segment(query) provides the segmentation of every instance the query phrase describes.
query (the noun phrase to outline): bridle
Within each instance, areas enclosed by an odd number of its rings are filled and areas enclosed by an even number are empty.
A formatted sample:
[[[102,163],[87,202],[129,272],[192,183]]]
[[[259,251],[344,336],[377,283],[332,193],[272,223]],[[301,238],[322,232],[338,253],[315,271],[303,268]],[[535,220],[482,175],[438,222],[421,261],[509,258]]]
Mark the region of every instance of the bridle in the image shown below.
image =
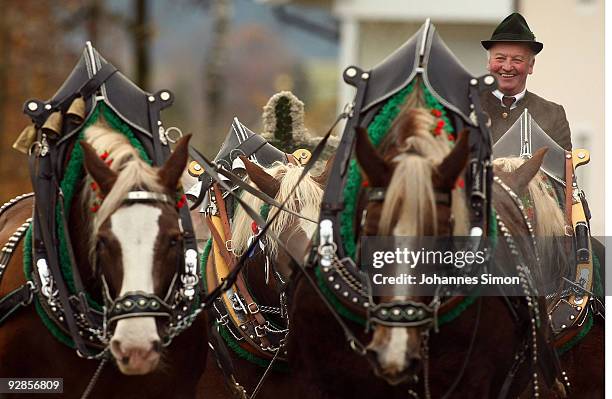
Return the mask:
[[[432,327],[437,331],[438,326],[437,319],[438,310],[441,304],[440,296],[435,295],[428,304],[411,300],[406,300],[378,303],[374,302],[370,289],[369,291],[370,303],[372,304],[368,309],[368,324],[375,324],[394,327],[420,327],[427,331]],[[362,230],[367,219],[367,213],[368,205],[373,202],[382,204],[385,200],[388,187],[371,187],[367,194],[367,201],[362,218]],[[436,206],[443,206],[452,209],[452,190],[434,189],[434,202]],[[448,222],[449,226],[450,238],[452,237],[454,219],[451,211]]]
[[[177,258],[176,270],[166,293],[163,299],[153,293],[138,291],[129,291],[120,296],[113,298],[110,293],[106,280],[102,274],[105,308],[104,315],[105,319],[104,328],[105,337],[111,336],[113,324],[119,320],[137,317],[153,317],[166,319],[167,323],[166,334],[162,338],[163,346],[167,346],[172,342],[173,338],[190,325],[186,320],[192,320],[197,313],[200,291],[198,287],[200,280],[197,262],[197,252],[192,249],[185,249],[183,240],[181,243],[181,252],[185,255]],[[123,200],[123,204],[128,205],[139,203],[157,203],[174,205],[176,201],[172,196],[162,193],[147,191],[129,191]],[[178,212],[179,226],[181,226]]]

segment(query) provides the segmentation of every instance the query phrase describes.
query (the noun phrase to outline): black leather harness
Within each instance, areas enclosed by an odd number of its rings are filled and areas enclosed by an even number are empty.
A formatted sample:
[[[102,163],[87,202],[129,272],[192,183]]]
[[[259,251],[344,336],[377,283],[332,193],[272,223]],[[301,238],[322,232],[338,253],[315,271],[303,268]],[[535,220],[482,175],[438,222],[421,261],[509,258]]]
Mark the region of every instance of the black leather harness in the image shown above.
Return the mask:
[[[31,178],[35,194],[35,206],[33,218],[33,264],[32,281],[28,284],[32,292],[12,296],[11,302],[35,293],[48,316],[54,321],[58,328],[71,338],[79,355],[87,357],[100,356],[105,345],[101,337],[105,332],[104,314],[91,308],[88,303],[84,286],[80,278],[72,250],[67,227],[67,214],[63,207],[64,198],[60,186],[67,157],[84,122],[92,115],[98,103],[103,103],[130,127],[155,165],[162,165],[170,154],[169,139],[160,120],[160,111],[173,103],[173,95],[166,90],[151,94],[141,90],[101,56],[88,42],[77,64],[57,93],[49,101],[29,100],[24,104],[24,112],[31,118],[37,133],[36,140],[30,150],[29,161]],[[185,253],[197,253],[196,241],[188,208],[183,206],[179,211],[184,237],[183,241]],[[75,291],[70,292],[61,269],[57,247],[61,239],[67,244]],[[82,97],[86,106],[85,117],[80,121],[65,114],[73,101]],[[64,114],[64,122],[60,132],[52,132],[42,128],[50,115],[57,112]],[[57,220],[63,225],[65,237],[58,237]],[[54,292],[44,292],[48,281],[53,281]],[[60,209],[60,215],[56,219],[56,209]],[[197,255],[193,261],[197,269]],[[134,298],[137,304],[142,298]]]

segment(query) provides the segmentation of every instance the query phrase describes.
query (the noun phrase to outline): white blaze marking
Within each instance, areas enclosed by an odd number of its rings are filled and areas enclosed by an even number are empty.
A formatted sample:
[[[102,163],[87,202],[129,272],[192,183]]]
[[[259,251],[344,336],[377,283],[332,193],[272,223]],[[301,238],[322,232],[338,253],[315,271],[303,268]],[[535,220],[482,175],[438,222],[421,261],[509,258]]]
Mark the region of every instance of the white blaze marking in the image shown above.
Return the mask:
[[[111,229],[118,241],[121,248],[123,267],[123,278],[120,296],[129,291],[142,291],[153,294],[153,267],[154,245],[159,232],[159,218],[161,214],[161,209],[146,204],[135,204],[116,211],[111,217]]]
[[[401,327],[390,327],[390,338],[388,343],[379,354],[379,361],[384,368],[389,367],[396,368],[399,372],[405,368],[405,360],[408,343],[408,335],[406,329]]]
[[[409,336],[406,328],[402,327],[389,327],[390,333],[389,341],[386,346],[383,347],[379,354],[379,361],[384,368],[395,368],[398,372],[403,370],[406,366],[406,355],[408,348],[408,344]],[[399,302],[407,300],[408,296],[394,296],[393,301]]]
[[[121,248],[123,271],[123,277],[120,295],[130,291],[143,291],[147,293],[154,293],[153,273],[154,247],[156,239],[159,233],[159,220],[161,213],[161,209],[149,205],[135,204],[129,207],[121,208],[111,216],[111,230],[116,237]],[[152,341],[159,340],[156,323],[154,317],[137,317],[118,320],[113,339],[121,342],[121,351],[128,351],[139,349],[146,352],[150,350]]]

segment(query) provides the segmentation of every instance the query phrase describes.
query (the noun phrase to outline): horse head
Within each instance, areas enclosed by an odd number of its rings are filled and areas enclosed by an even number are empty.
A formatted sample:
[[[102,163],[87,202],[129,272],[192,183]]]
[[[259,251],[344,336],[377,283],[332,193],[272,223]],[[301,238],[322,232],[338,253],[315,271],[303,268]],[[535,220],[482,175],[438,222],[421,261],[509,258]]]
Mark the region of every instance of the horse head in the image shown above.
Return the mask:
[[[461,191],[455,189],[457,181],[467,164],[469,149],[467,131],[462,131],[452,149],[446,138],[431,133],[437,119],[425,108],[405,106],[394,122],[390,132],[380,146],[381,152],[377,151],[369,140],[365,129],[357,129],[356,155],[371,191],[366,205],[362,228],[365,235],[410,237],[466,235],[467,227],[465,196]],[[367,348],[368,358],[373,365],[375,373],[394,385],[405,381],[410,377],[415,377],[421,368],[423,340],[432,325],[404,323],[391,325],[375,323],[373,337]],[[432,298],[419,297],[405,290],[395,295],[380,297],[378,303],[373,305],[409,303],[426,305],[430,303]]]
[[[240,157],[244,162],[249,181],[260,190],[278,202],[283,203],[286,199],[285,207],[289,212],[281,212],[274,220],[268,230],[281,240],[283,246],[288,249],[294,258],[300,260],[304,257],[309,247],[310,240],[317,227],[317,223],[323,191],[332,162],[328,161],[324,171],[318,176],[312,176],[309,172],[300,180],[303,170],[302,166],[290,164],[285,165],[279,163],[265,169],[254,163],[245,157]],[[248,240],[253,234],[251,230],[252,221],[240,206],[235,213],[232,231],[233,245],[236,254],[241,254],[246,249]],[[271,237],[265,239],[267,255],[272,258],[283,278],[288,277],[291,273],[291,260],[286,252],[278,249],[279,244]],[[241,198],[252,208],[259,212],[265,202],[245,192]],[[278,212],[277,208],[271,207],[268,214],[263,216],[268,222]],[[303,215],[302,219],[295,215]],[[296,185],[295,191],[291,192]]]
[[[93,180],[92,186],[97,190],[85,200],[91,207],[91,201],[101,201],[91,223],[90,258],[96,274],[103,279],[109,327],[110,350],[123,374],[146,374],[155,370],[160,362],[163,335],[157,329],[167,327],[165,323],[172,313],[166,296],[171,292],[177,270],[184,260],[182,231],[176,197],[177,185],[186,165],[189,136],[182,138],[169,158],[160,168],[153,168],[143,161],[125,137],[97,124],[85,130],[85,141],[81,142],[86,170]]]
[[[536,242],[535,248],[524,248],[521,252],[524,257],[537,257],[529,260],[534,266],[531,271],[538,287],[554,291],[561,283],[561,277],[568,277],[570,264],[565,245],[566,235],[566,220],[557,200],[552,180],[540,169],[548,149],[540,148],[528,159],[516,157],[500,158],[493,161],[494,173],[498,179],[493,186],[493,205],[498,215],[503,216],[504,223],[519,245],[532,246],[532,242]],[[524,209],[518,207],[513,197],[519,198]],[[529,219],[530,226],[525,222],[525,218]],[[521,236],[528,239],[521,240]]]

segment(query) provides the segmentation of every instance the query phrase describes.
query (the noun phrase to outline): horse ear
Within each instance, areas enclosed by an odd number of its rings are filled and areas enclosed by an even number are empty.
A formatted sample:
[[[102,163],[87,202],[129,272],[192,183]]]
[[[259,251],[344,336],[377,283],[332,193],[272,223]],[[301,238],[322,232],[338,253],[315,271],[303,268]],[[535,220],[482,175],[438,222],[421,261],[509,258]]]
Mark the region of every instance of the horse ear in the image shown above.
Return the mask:
[[[245,164],[246,171],[249,177],[256,185],[259,189],[271,198],[275,198],[278,193],[280,189],[280,182],[266,172],[260,167],[252,162],[246,157],[241,155],[240,158]]]
[[[327,161],[324,169],[320,175],[313,177],[313,179],[320,187],[324,188],[326,185],[329,178],[335,157],[334,153]]]
[[[356,130],[356,148],[355,148],[357,160],[368,180],[370,186],[375,187],[387,187],[389,184],[392,172],[391,168],[378,153],[370,141],[366,129],[362,127],[357,127]]]
[[[525,191],[528,185],[538,172],[541,166],[548,149],[546,146],[537,150],[530,159],[526,160],[519,168],[507,175],[507,179],[503,179],[518,196],[522,195]]]
[[[469,154],[469,130],[465,129],[459,133],[458,138],[453,149],[436,168],[436,173],[434,173],[433,182],[435,188],[449,190],[453,189],[458,178],[463,171],[467,163]]]
[[[175,190],[184,171],[187,165],[188,157],[188,147],[191,134],[188,134],[180,139],[171,155],[161,167],[158,173],[160,183],[165,187],[173,191]]]
[[[117,179],[117,173],[110,168],[98,155],[93,147],[85,141],[80,141],[80,144],[83,150],[84,158],[84,165],[86,170],[98,185],[103,195],[108,195]]]

